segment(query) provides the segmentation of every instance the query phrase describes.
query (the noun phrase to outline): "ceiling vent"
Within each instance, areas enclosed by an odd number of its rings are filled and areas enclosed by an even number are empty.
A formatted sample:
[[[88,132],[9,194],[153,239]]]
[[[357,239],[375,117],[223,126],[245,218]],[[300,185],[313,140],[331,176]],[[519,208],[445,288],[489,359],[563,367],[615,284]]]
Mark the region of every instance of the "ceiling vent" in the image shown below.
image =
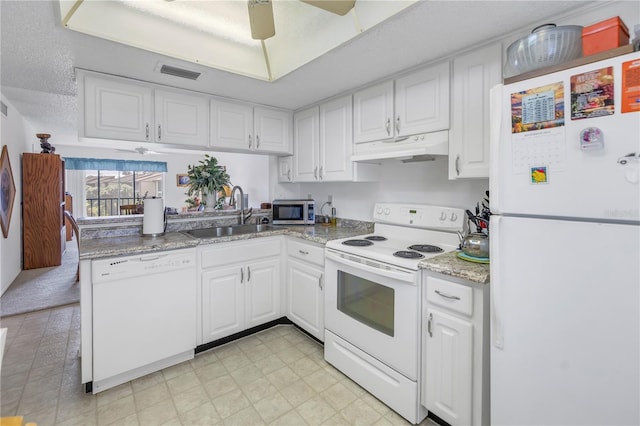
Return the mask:
[[[164,64],[160,67],[160,73],[171,75],[183,78],[192,80],[196,80],[201,74],[201,73],[180,68]]]

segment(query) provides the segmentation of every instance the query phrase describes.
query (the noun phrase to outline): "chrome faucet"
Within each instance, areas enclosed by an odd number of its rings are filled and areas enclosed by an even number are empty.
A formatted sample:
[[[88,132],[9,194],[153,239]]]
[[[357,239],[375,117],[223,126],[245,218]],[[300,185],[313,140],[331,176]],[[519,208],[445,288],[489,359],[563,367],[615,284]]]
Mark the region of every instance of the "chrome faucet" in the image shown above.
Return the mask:
[[[230,196],[230,203],[235,206],[235,202],[234,195],[236,190],[238,190],[240,194],[240,224],[245,224],[246,219],[250,217],[252,215],[252,211],[251,210],[245,218],[244,211],[246,207],[244,204],[244,195],[243,191],[241,187],[236,185],[232,188]]]

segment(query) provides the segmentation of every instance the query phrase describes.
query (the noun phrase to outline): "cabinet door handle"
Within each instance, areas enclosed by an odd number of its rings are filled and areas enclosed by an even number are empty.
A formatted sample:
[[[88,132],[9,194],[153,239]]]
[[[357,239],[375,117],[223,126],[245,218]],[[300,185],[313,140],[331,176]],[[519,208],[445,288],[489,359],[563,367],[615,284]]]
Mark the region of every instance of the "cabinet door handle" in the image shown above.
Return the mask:
[[[322,180],[323,176],[323,166],[320,166],[319,171],[319,179]]]
[[[323,284],[324,274],[321,274],[319,278],[319,287],[322,292],[323,289]]]
[[[318,173],[317,175],[318,167],[315,167],[314,170],[314,179],[317,180],[318,178]]]
[[[250,268],[251,267],[247,266],[247,270],[248,274],[247,281],[249,284],[251,277],[251,273]]]
[[[438,290],[435,290],[435,293],[445,298],[453,300],[461,300],[460,297],[453,295],[449,295],[451,294],[444,293]]]
[[[158,139],[160,142],[161,138],[161,126],[159,123],[158,128]]]
[[[388,118],[386,124],[386,130],[388,135],[390,135],[390,118]]]
[[[291,172],[290,168],[287,172],[287,177],[290,182],[291,180]]]
[[[304,255],[308,255],[309,253],[308,251],[300,250],[299,249],[299,253]]]
[[[399,135],[400,133],[400,116],[397,116],[396,123],[396,134]]]
[[[456,175],[459,176],[460,174],[459,163],[460,159],[460,155],[459,154],[456,156],[455,165]]]
[[[252,145],[252,136],[250,135],[248,135],[248,148],[250,149]]]
[[[149,136],[150,128],[149,123],[146,123],[145,130],[146,140],[149,140]]]
[[[241,284],[244,283],[244,270],[241,266]]]
[[[256,148],[259,148],[260,142],[260,140],[259,135],[256,135]]]
[[[433,337],[432,328],[432,324],[433,316],[430,312],[427,326],[428,332],[430,337]]]

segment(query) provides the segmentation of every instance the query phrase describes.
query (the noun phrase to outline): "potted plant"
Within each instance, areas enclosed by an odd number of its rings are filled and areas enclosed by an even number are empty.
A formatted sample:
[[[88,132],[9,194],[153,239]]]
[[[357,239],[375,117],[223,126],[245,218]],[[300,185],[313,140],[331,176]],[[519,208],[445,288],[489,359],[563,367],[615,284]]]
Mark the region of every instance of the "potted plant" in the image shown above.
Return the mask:
[[[217,198],[217,194],[221,191],[224,191],[226,186],[231,186],[229,174],[226,171],[226,167],[219,165],[215,157],[205,154],[205,159],[199,161],[199,165],[189,165],[187,172],[189,179],[187,194],[190,196],[201,192],[203,203],[206,207],[206,210],[221,209],[225,198]]]

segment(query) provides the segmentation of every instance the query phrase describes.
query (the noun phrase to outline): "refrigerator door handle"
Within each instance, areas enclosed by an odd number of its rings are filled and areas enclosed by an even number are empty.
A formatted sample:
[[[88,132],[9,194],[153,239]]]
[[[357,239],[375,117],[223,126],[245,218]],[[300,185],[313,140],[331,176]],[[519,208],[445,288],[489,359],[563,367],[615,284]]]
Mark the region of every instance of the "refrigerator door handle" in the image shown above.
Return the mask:
[[[504,284],[501,280],[500,265],[497,261],[490,264],[491,284],[490,300],[491,302],[491,339],[494,347],[500,349],[504,349],[504,332],[502,320],[502,288]],[[500,256],[501,243],[500,238],[502,217],[498,215],[491,215],[490,222],[492,244],[490,246],[490,258],[499,260]]]
[[[499,180],[500,165],[502,165],[502,161],[500,161],[501,143],[507,143],[507,141],[502,141],[502,135],[501,131],[502,127],[503,87],[501,83],[491,88],[490,93],[490,141],[489,158],[491,158],[490,165],[490,179],[489,183],[490,189],[492,211],[497,214],[501,213],[500,194],[501,191],[498,190]]]

